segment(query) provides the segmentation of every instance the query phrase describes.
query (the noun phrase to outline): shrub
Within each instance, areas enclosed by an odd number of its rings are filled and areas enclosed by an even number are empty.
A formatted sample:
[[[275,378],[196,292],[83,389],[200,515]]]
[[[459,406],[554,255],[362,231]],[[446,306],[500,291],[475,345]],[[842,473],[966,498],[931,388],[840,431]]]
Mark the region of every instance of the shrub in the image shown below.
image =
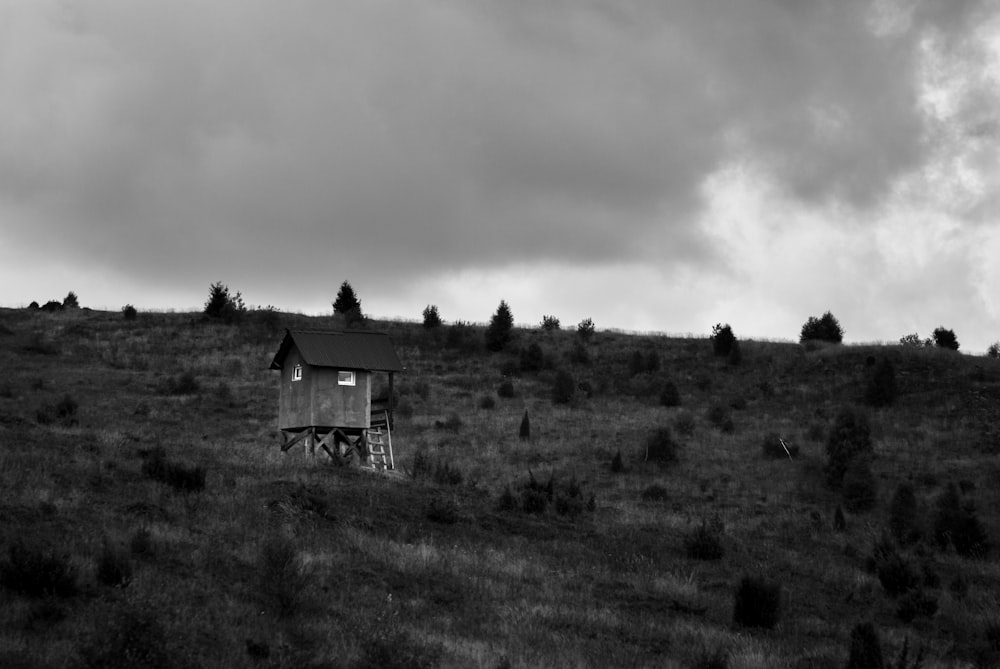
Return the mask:
[[[77,593],[77,571],[66,556],[58,556],[51,552],[45,552],[27,547],[19,541],[8,547],[8,559],[0,564],[0,584],[12,591],[30,597],[56,596],[62,598],[71,597]]]
[[[645,461],[650,462],[654,462],[664,465],[673,463],[677,461],[678,457],[679,446],[675,440],[669,427],[661,427],[654,432],[647,438],[645,446]]]
[[[931,617],[938,611],[938,603],[936,598],[926,593],[923,589],[918,587],[908,591],[898,600],[896,612],[897,617],[903,622],[908,624],[918,617]]]
[[[523,441],[530,439],[530,422],[529,418],[528,411],[526,410],[523,417],[519,427],[519,439]]]
[[[867,560],[868,566],[875,574],[888,595],[895,598],[920,584],[921,576],[906,558],[900,553],[890,537],[883,533],[876,541],[873,547],[871,556]]]
[[[629,358],[628,367],[629,376],[634,376],[643,372],[645,368],[644,358],[642,352],[638,350],[634,350]]]
[[[578,339],[574,343],[568,355],[568,359],[572,364],[583,365],[589,365],[591,361],[589,352],[584,342]]]
[[[933,523],[933,537],[938,546],[942,548],[952,545],[959,555],[971,557],[982,557],[988,552],[988,539],[985,529],[979,519],[974,506],[971,502],[962,503],[958,490],[953,482],[949,482],[946,488],[936,501]]]
[[[435,496],[430,502],[427,508],[426,516],[430,521],[441,524],[453,524],[457,522],[459,518],[458,507],[455,501],[449,497],[441,496]]]
[[[869,458],[861,456],[852,459],[843,477],[841,489],[844,507],[851,513],[856,513],[868,511],[875,507],[877,499],[877,482],[872,472]]]
[[[833,523],[835,531],[840,532],[846,531],[847,527],[846,519],[842,507],[838,504],[835,510],[834,515]]]
[[[588,342],[592,339],[595,332],[595,326],[591,318],[586,318],[579,323],[577,327],[577,337],[584,342]]]
[[[884,669],[884,663],[880,639],[873,623],[866,622],[855,625],[851,632],[849,657],[846,669]]]
[[[503,380],[497,390],[498,396],[502,398],[512,398],[516,395],[513,382],[509,380]]]
[[[43,312],[52,313],[62,311],[64,307],[61,302],[53,300],[48,301],[42,306],[40,308]]]
[[[673,425],[678,434],[685,436],[690,436],[694,434],[696,425],[694,416],[691,412],[684,410],[678,413],[673,421]]]
[[[643,501],[654,502],[659,502],[666,501],[669,497],[669,492],[665,487],[659,484],[651,484],[644,489],[640,495],[640,497]]]
[[[137,311],[135,307],[130,304],[126,304],[122,309],[123,318],[126,320],[135,320],[137,317]]]
[[[742,363],[743,357],[741,347],[738,340],[734,340],[727,358],[727,364],[733,367],[738,366]]]
[[[530,514],[542,514],[547,507],[549,500],[548,496],[545,491],[533,488],[526,488],[522,494],[522,507],[524,512]]]
[[[892,405],[895,400],[897,392],[895,380],[895,370],[888,358],[884,357],[874,367],[868,380],[865,392],[865,402],[874,407],[884,407]]]
[[[426,329],[435,329],[440,327],[443,323],[441,319],[436,305],[427,305],[422,313],[423,319],[423,327]]]
[[[827,311],[818,319],[814,317],[810,316],[807,321],[802,327],[800,334],[800,342],[804,343],[808,341],[825,341],[833,343],[841,343],[842,341],[844,332],[837,319],[833,316],[831,312]]]
[[[552,401],[557,404],[569,404],[573,399],[576,389],[576,384],[571,374],[565,370],[559,370],[556,374],[552,389]]]
[[[720,560],[724,555],[725,551],[721,539],[724,529],[720,520],[714,518],[712,522],[702,520],[701,524],[689,532],[684,539],[684,545],[687,556],[692,559],[703,560]]]
[[[353,669],[432,669],[438,666],[444,649],[439,645],[421,643],[411,638],[405,631],[399,630],[388,631],[380,630],[377,634],[367,639],[362,645],[362,654],[358,661],[352,665]]]
[[[101,623],[95,636],[81,650],[82,666],[88,669],[131,669],[138,667],[153,669],[169,669],[183,664],[173,657],[167,647],[167,636],[154,614],[145,610],[119,610]]]
[[[987,350],[987,357],[994,359],[1000,359],[1000,341],[990,344]]]
[[[261,544],[258,560],[258,590],[265,606],[281,617],[293,616],[302,605],[310,583],[310,576],[305,567],[292,540],[281,534],[275,534],[266,537]]]
[[[479,405],[480,409],[487,410],[493,410],[496,406],[496,400],[491,396],[487,395],[480,398]]]
[[[129,543],[129,549],[132,554],[138,556],[150,555],[153,551],[153,544],[151,532],[148,528],[142,527],[135,531],[130,538]]]
[[[557,317],[549,315],[543,315],[541,325],[542,329],[547,332],[558,331],[560,328],[560,321]]]
[[[712,649],[702,648],[694,662],[693,669],[729,669],[729,664],[728,658],[730,654],[726,649],[719,647]]]
[[[74,292],[70,291],[64,299],[62,303],[63,308],[79,308],[79,303],[77,295]]]
[[[168,460],[162,448],[156,447],[149,453],[141,468],[143,475],[150,479],[167,485],[177,491],[187,493],[201,492],[205,487],[206,474],[203,468],[196,466],[189,466],[181,463]]]
[[[729,324],[716,324],[712,330],[711,340],[713,347],[714,354],[719,357],[728,357],[736,342],[736,338]]]
[[[505,301],[501,300],[496,311],[492,317],[490,323],[485,332],[485,338],[486,348],[492,352],[498,352],[504,349],[511,340],[513,335],[513,317],[509,307]]]
[[[851,460],[858,456],[871,454],[873,450],[868,419],[864,414],[845,406],[836,416],[829,432],[826,445],[827,461],[825,468],[826,477],[829,484],[836,487],[840,485]]]
[[[735,624],[746,627],[773,629],[779,621],[781,612],[781,588],[779,584],[768,580],[762,577],[753,577],[744,575],[735,591],[734,598],[733,620]]]
[[[464,321],[455,321],[448,327],[445,339],[445,344],[448,348],[466,351],[474,351],[479,347],[478,339],[472,326]]]
[[[774,459],[793,458],[799,454],[800,450],[798,446],[788,444],[775,432],[769,432],[764,437],[761,443],[761,451],[766,458]]]
[[[933,336],[934,344],[938,347],[956,351],[959,350],[959,343],[953,330],[947,329],[943,327],[938,327],[933,332]]]
[[[102,551],[98,558],[96,568],[96,577],[99,582],[110,587],[127,587],[131,582],[133,575],[133,569],[129,553],[122,549],[113,545],[105,538]]]
[[[611,464],[611,471],[614,473],[620,473],[624,470],[624,466],[622,458],[620,449],[618,449],[612,459]]]
[[[718,429],[725,431],[733,431],[724,429],[727,427],[727,420],[730,427],[732,422],[730,418],[728,408],[721,404],[714,404],[708,409],[707,418],[710,423]]]
[[[511,490],[510,486],[507,484],[498,499],[497,508],[500,511],[512,511],[518,509],[518,499]]]
[[[899,344],[904,347],[914,348],[924,346],[924,342],[920,338],[919,334],[915,333],[911,333],[903,336],[899,339]]]
[[[464,478],[462,473],[458,466],[451,463],[443,459],[438,461],[434,469],[433,476],[434,482],[440,485],[460,485]]]
[[[529,373],[539,371],[544,367],[545,361],[544,351],[537,342],[533,342],[528,346],[521,350],[519,364],[520,371]]]
[[[920,538],[921,532],[919,527],[917,503],[914,487],[908,482],[902,482],[896,488],[890,502],[888,516],[888,527],[892,536],[899,544],[904,545],[915,542]]]
[[[422,479],[433,474],[433,466],[430,458],[423,450],[419,450],[414,453],[411,475],[414,480]]]
[[[681,399],[679,391],[676,385],[673,381],[668,380],[664,382],[659,397],[660,404],[665,407],[676,407],[681,405]]]

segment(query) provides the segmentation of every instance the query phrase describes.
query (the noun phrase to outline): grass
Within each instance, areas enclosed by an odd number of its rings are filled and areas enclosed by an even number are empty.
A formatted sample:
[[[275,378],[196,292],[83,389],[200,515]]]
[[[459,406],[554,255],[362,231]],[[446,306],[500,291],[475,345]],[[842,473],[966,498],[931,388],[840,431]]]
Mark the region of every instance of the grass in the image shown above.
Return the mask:
[[[573,331],[516,330],[511,351],[486,354],[481,326],[465,326],[456,338],[409,323],[374,323],[392,336],[407,371],[394,386],[408,409],[397,416],[392,445],[403,478],[375,476],[278,448],[276,376],[266,368],[281,339],[272,322],[248,317],[237,326],[206,322],[197,314],[142,313],[128,321],[118,312],[0,310],[0,360],[6,373],[0,401],[0,555],[9,573],[35,573],[42,598],[7,584],[0,619],[0,664],[16,666],[114,666],[109,648],[144,654],[150,663],[174,666],[351,666],[535,667],[619,666],[840,667],[846,665],[853,626],[864,620],[877,625],[886,658],[897,657],[906,638],[920,638],[927,668],[997,663],[999,567],[990,557],[965,556],[933,540],[937,500],[954,483],[994,543],[1000,535],[999,465],[1000,363],[946,352],[875,345],[805,347],[790,343],[742,341],[738,367],[714,355],[710,339],[598,332],[584,345]],[[867,410],[873,444],[871,471],[878,484],[873,509],[847,516],[846,531],[836,532],[832,520],[843,493],[825,484],[826,437],[841,407],[862,405],[869,356],[892,361],[897,393],[892,407]],[[913,520],[923,531],[898,553],[920,585],[891,596],[867,563],[876,540],[889,529],[892,493],[905,481],[913,489]],[[774,628],[734,625],[734,599],[744,573],[780,583],[777,620]],[[669,425],[675,459],[666,468],[645,463],[646,444]],[[555,366],[505,373],[536,342]],[[77,404],[72,420],[36,421],[37,407],[53,407],[68,396]],[[569,404],[552,402],[557,370],[567,372],[578,386]],[[766,456],[761,449],[775,435],[799,449],[794,458]],[[659,360],[659,370],[629,375],[636,350]],[[324,327],[325,319],[281,314],[283,327]],[[525,411],[531,416],[531,441],[518,438]],[[667,380],[676,388],[678,403],[660,401]],[[620,452],[620,472],[609,466]]]

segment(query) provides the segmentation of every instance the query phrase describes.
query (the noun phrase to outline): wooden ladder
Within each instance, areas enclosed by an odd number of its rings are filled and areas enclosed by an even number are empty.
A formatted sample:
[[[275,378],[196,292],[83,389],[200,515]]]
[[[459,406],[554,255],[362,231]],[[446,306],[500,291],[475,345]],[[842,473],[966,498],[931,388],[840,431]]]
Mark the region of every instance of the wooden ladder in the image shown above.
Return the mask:
[[[372,468],[390,470],[394,469],[394,464],[391,443],[391,432],[389,427],[387,413],[383,413],[383,418],[379,420],[373,420],[371,425],[366,431],[366,439],[369,463]]]

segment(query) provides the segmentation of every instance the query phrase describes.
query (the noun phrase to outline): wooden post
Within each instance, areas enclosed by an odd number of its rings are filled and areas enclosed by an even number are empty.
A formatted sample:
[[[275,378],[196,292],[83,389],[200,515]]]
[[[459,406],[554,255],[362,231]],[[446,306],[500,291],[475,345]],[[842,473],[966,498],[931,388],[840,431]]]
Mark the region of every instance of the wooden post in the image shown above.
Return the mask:
[[[387,426],[391,428],[393,424],[394,398],[394,373],[390,371],[389,374],[388,396],[387,411],[388,413],[387,418]]]

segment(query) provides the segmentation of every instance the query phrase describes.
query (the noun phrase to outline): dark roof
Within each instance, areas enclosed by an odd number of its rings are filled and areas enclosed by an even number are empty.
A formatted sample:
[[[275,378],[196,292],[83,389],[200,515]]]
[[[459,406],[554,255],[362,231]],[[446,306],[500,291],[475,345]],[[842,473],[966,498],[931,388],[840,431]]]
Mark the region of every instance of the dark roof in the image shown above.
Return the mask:
[[[340,331],[296,330],[287,330],[279,349],[271,363],[270,369],[282,369],[285,358],[293,345],[298,349],[305,362],[311,366],[364,370],[398,372],[404,369],[395,352],[391,339],[384,333],[361,331],[344,332]]]

